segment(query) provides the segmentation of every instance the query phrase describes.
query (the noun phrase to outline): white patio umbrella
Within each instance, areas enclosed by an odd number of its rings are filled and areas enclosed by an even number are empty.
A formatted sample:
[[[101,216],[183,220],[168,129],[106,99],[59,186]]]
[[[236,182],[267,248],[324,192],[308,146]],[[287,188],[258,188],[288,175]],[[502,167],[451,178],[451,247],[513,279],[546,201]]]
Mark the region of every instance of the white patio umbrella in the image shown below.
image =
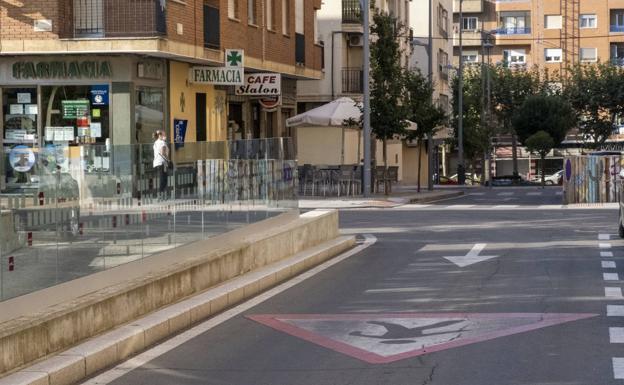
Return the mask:
[[[346,120],[351,119],[358,121],[361,116],[361,112],[356,102],[348,97],[343,97],[290,118],[286,120],[286,127],[314,126],[331,126],[342,127]]]
[[[361,117],[361,111],[357,103],[349,97],[342,97],[326,104],[302,113],[286,120],[286,127],[293,127],[314,126],[333,127],[337,127],[341,128],[342,132],[341,162],[344,163],[344,148],[345,134],[344,125],[345,121],[351,119],[355,121],[359,121]],[[358,139],[358,159],[359,157],[359,141]]]

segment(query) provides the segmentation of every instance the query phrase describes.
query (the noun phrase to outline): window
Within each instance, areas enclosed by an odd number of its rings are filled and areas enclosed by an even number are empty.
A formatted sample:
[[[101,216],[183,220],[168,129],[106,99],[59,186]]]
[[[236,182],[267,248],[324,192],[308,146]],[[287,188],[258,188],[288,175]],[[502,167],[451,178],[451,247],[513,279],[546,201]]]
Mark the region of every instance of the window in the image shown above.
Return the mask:
[[[228,0],[228,17],[234,19],[239,19],[239,3],[238,5],[239,0]]]
[[[203,20],[204,38],[204,47],[214,49],[220,49],[220,15],[219,8],[213,7],[207,4],[204,4],[204,16]]]
[[[594,14],[583,14],[585,15],[580,15],[580,28],[597,28],[597,16]]]
[[[295,0],[295,33],[302,34],[304,33],[304,0]]]
[[[464,51],[462,56],[464,64],[471,64],[478,63],[479,57],[478,58],[478,53],[475,51],[467,51],[469,52]]]
[[[248,8],[247,13],[248,11],[248,24],[255,25],[257,25],[257,0],[247,0]]]
[[[545,49],[545,61],[548,62],[561,62],[562,60],[562,49],[558,48],[547,48],[549,49]]]
[[[529,34],[531,31],[530,13],[525,11],[518,12],[500,12],[500,28],[496,31],[503,34]]]
[[[503,59],[504,65],[508,67],[511,66],[526,65],[526,51],[523,49],[509,49],[507,50],[503,50]]]
[[[290,11],[290,1],[292,0],[282,0],[282,30],[283,34],[289,34]]]
[[[439,50],[438,57],[438,61],[440,76],[443,78],[448,78],[448,55],[445,51],[441,50]]]
[[[269,30],[275,30],[275,17],[274,12],[275,8],[273,4],[273,0],[266,0],[266,13],[267,11],[266,18],[266,25]]]
[[[476,31],[478,28],[478,18],[476,17],[464,17],[463,20],[463,27],[462,25],[463,30],[468,31]]]
[[[597,60],[597,49],[595,48],[581,48],[580,51],[580,60],[584,62],[596,62]]]
[[[448,33],[448,11],[441,6],[439,6],[438,11],[438,25],[441,32],[444,35]]]
[[[548,29],[561,29],[562,27],[562,16],[560,15],[546,15],[545,18],[545,28]]]

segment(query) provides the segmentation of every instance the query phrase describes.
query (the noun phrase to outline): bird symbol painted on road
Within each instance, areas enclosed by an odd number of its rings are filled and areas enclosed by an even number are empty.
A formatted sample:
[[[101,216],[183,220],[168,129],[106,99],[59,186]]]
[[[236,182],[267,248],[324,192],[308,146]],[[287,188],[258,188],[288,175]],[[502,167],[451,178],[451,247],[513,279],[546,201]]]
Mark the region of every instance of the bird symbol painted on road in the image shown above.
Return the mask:
[[[377,321],[369,321],[368,324],[376,325],[384,327],[387,331],[384,335],[373,335],[365,334],[360,331],[355,331],[348,334],[352,336],[372,338],[385,340],[380,343],[393,344],[403,344],[416,342],[409,339],[413,338],[449,333],[448,331],[436,333],[424,333],[428,330],[450,326],[462,323],[465,320],[454,320],[452,321],[444,321],[429,325],[412,328],[408,328],[401,325],[387,322]]]

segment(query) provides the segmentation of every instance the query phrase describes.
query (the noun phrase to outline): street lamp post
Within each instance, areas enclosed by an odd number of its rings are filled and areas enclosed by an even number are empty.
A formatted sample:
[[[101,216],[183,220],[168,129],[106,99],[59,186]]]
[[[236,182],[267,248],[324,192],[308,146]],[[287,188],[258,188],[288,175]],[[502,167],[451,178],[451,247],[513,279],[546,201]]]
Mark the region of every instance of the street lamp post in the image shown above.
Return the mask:
[[[463,58],[463,0],[459,0],[459,47],[458,92],[458,163],[457,167],[458,185],[465,185],[464,149],[463,146],[463,65],[464,67]]]
[[[371,137],[370,114],[370,83],[369,79],[370,75],[370,38],[369,0],[361,0],[360,4],[362,9],[363,25],[363,113],[363,133],[364,149],[363,180],[364,196],[369,197],[371,193]]]

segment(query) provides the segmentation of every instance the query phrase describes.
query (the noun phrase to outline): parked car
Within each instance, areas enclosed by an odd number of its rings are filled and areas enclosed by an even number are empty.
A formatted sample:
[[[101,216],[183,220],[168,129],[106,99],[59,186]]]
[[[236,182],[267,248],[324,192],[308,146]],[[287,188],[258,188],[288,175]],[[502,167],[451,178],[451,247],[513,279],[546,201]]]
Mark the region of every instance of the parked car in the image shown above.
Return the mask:
[[[547,185],[559,185],[562,183],[563,177],[563,170],[561,170],[551,175],[546,175],[544,183]],[[539,183],[541,183],[541,175],[536,175],[532,180],[532,182]]]

